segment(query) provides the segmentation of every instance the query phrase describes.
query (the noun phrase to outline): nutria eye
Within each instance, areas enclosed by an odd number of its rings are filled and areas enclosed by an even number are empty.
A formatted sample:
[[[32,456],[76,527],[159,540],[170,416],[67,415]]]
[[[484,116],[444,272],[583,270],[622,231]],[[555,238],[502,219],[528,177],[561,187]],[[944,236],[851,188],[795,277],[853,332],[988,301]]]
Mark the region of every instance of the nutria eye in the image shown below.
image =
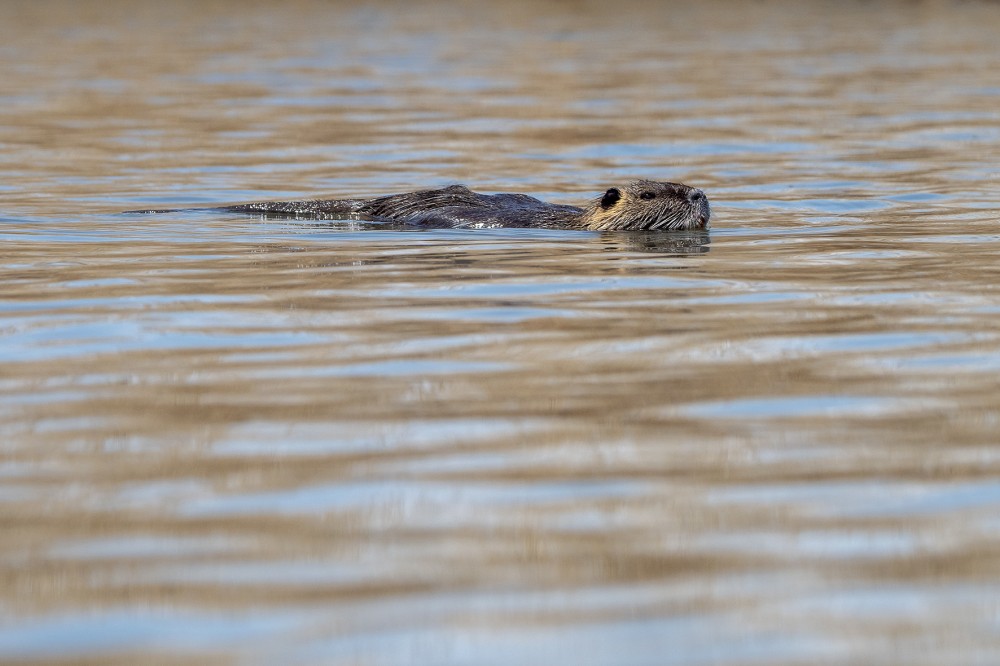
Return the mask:
[[[647,191],[641,193],[640,198],[645,200],[649,200],[654,199],[657,195],[653,192]]]

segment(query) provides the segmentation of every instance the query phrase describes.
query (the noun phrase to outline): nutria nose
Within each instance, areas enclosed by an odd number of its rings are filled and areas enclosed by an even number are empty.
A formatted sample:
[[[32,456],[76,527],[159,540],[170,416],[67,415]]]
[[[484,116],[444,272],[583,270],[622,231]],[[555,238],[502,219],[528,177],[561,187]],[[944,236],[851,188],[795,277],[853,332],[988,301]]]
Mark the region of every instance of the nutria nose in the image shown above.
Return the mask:
[[[704,200],[705,196],[703,191],[699,189],[692,189],[688,194],[688,200],[692,203],[697,203]]]

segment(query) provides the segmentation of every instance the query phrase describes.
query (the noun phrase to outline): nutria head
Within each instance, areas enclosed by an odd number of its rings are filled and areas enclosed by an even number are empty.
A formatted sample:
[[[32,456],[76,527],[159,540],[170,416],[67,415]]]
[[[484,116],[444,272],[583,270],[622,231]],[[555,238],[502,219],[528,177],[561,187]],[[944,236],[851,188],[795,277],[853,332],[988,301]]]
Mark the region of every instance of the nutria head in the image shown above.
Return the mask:
[[[583,216],[583,222],[589,230],[675,230],[708,228],[711,212],[707,198],[701,190],[681,184],[641,180],[635,180],[618,187],[612,187],[585,209]]]

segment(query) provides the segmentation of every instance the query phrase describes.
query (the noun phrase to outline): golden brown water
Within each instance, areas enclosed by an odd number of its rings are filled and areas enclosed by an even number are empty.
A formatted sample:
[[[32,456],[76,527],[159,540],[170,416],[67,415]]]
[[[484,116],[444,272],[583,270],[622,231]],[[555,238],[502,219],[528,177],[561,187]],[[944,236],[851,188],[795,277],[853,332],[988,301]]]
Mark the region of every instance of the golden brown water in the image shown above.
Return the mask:
[[[993,3],[650,3],[303,3],[2,3],[0,30],[0,662],[376,664],[806,664],[992,664],[1000,662],[1000,5]],[[711,234],[642,236],[543,231],[404,231],[202,212],[139,216],[119,210],[286,198],[380,194],[463,181],[482,191],[519,191],[576,204],[629,176],[683,181],[707,190],[716,213]]]

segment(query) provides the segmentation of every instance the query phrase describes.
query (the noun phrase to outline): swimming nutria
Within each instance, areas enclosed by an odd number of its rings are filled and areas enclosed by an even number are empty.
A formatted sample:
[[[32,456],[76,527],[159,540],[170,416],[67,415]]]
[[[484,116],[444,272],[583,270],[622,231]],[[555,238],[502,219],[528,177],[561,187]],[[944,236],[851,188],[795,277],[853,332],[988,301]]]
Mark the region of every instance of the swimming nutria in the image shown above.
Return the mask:
[[[476,193],[461,185],[365,199],[260,202],[222,207],[214,210],[256,214],[387,221],[423,226],[471,228],[520,227],[595,230],[675,230],[708,228],[711,214],[708,199],[701,190],[677,183],[635,180],[608,190],[585,208],[547,203],[527,195],[506,193],[490,195]],[[134,212],[163,212],[159,211],[129,211]]]

